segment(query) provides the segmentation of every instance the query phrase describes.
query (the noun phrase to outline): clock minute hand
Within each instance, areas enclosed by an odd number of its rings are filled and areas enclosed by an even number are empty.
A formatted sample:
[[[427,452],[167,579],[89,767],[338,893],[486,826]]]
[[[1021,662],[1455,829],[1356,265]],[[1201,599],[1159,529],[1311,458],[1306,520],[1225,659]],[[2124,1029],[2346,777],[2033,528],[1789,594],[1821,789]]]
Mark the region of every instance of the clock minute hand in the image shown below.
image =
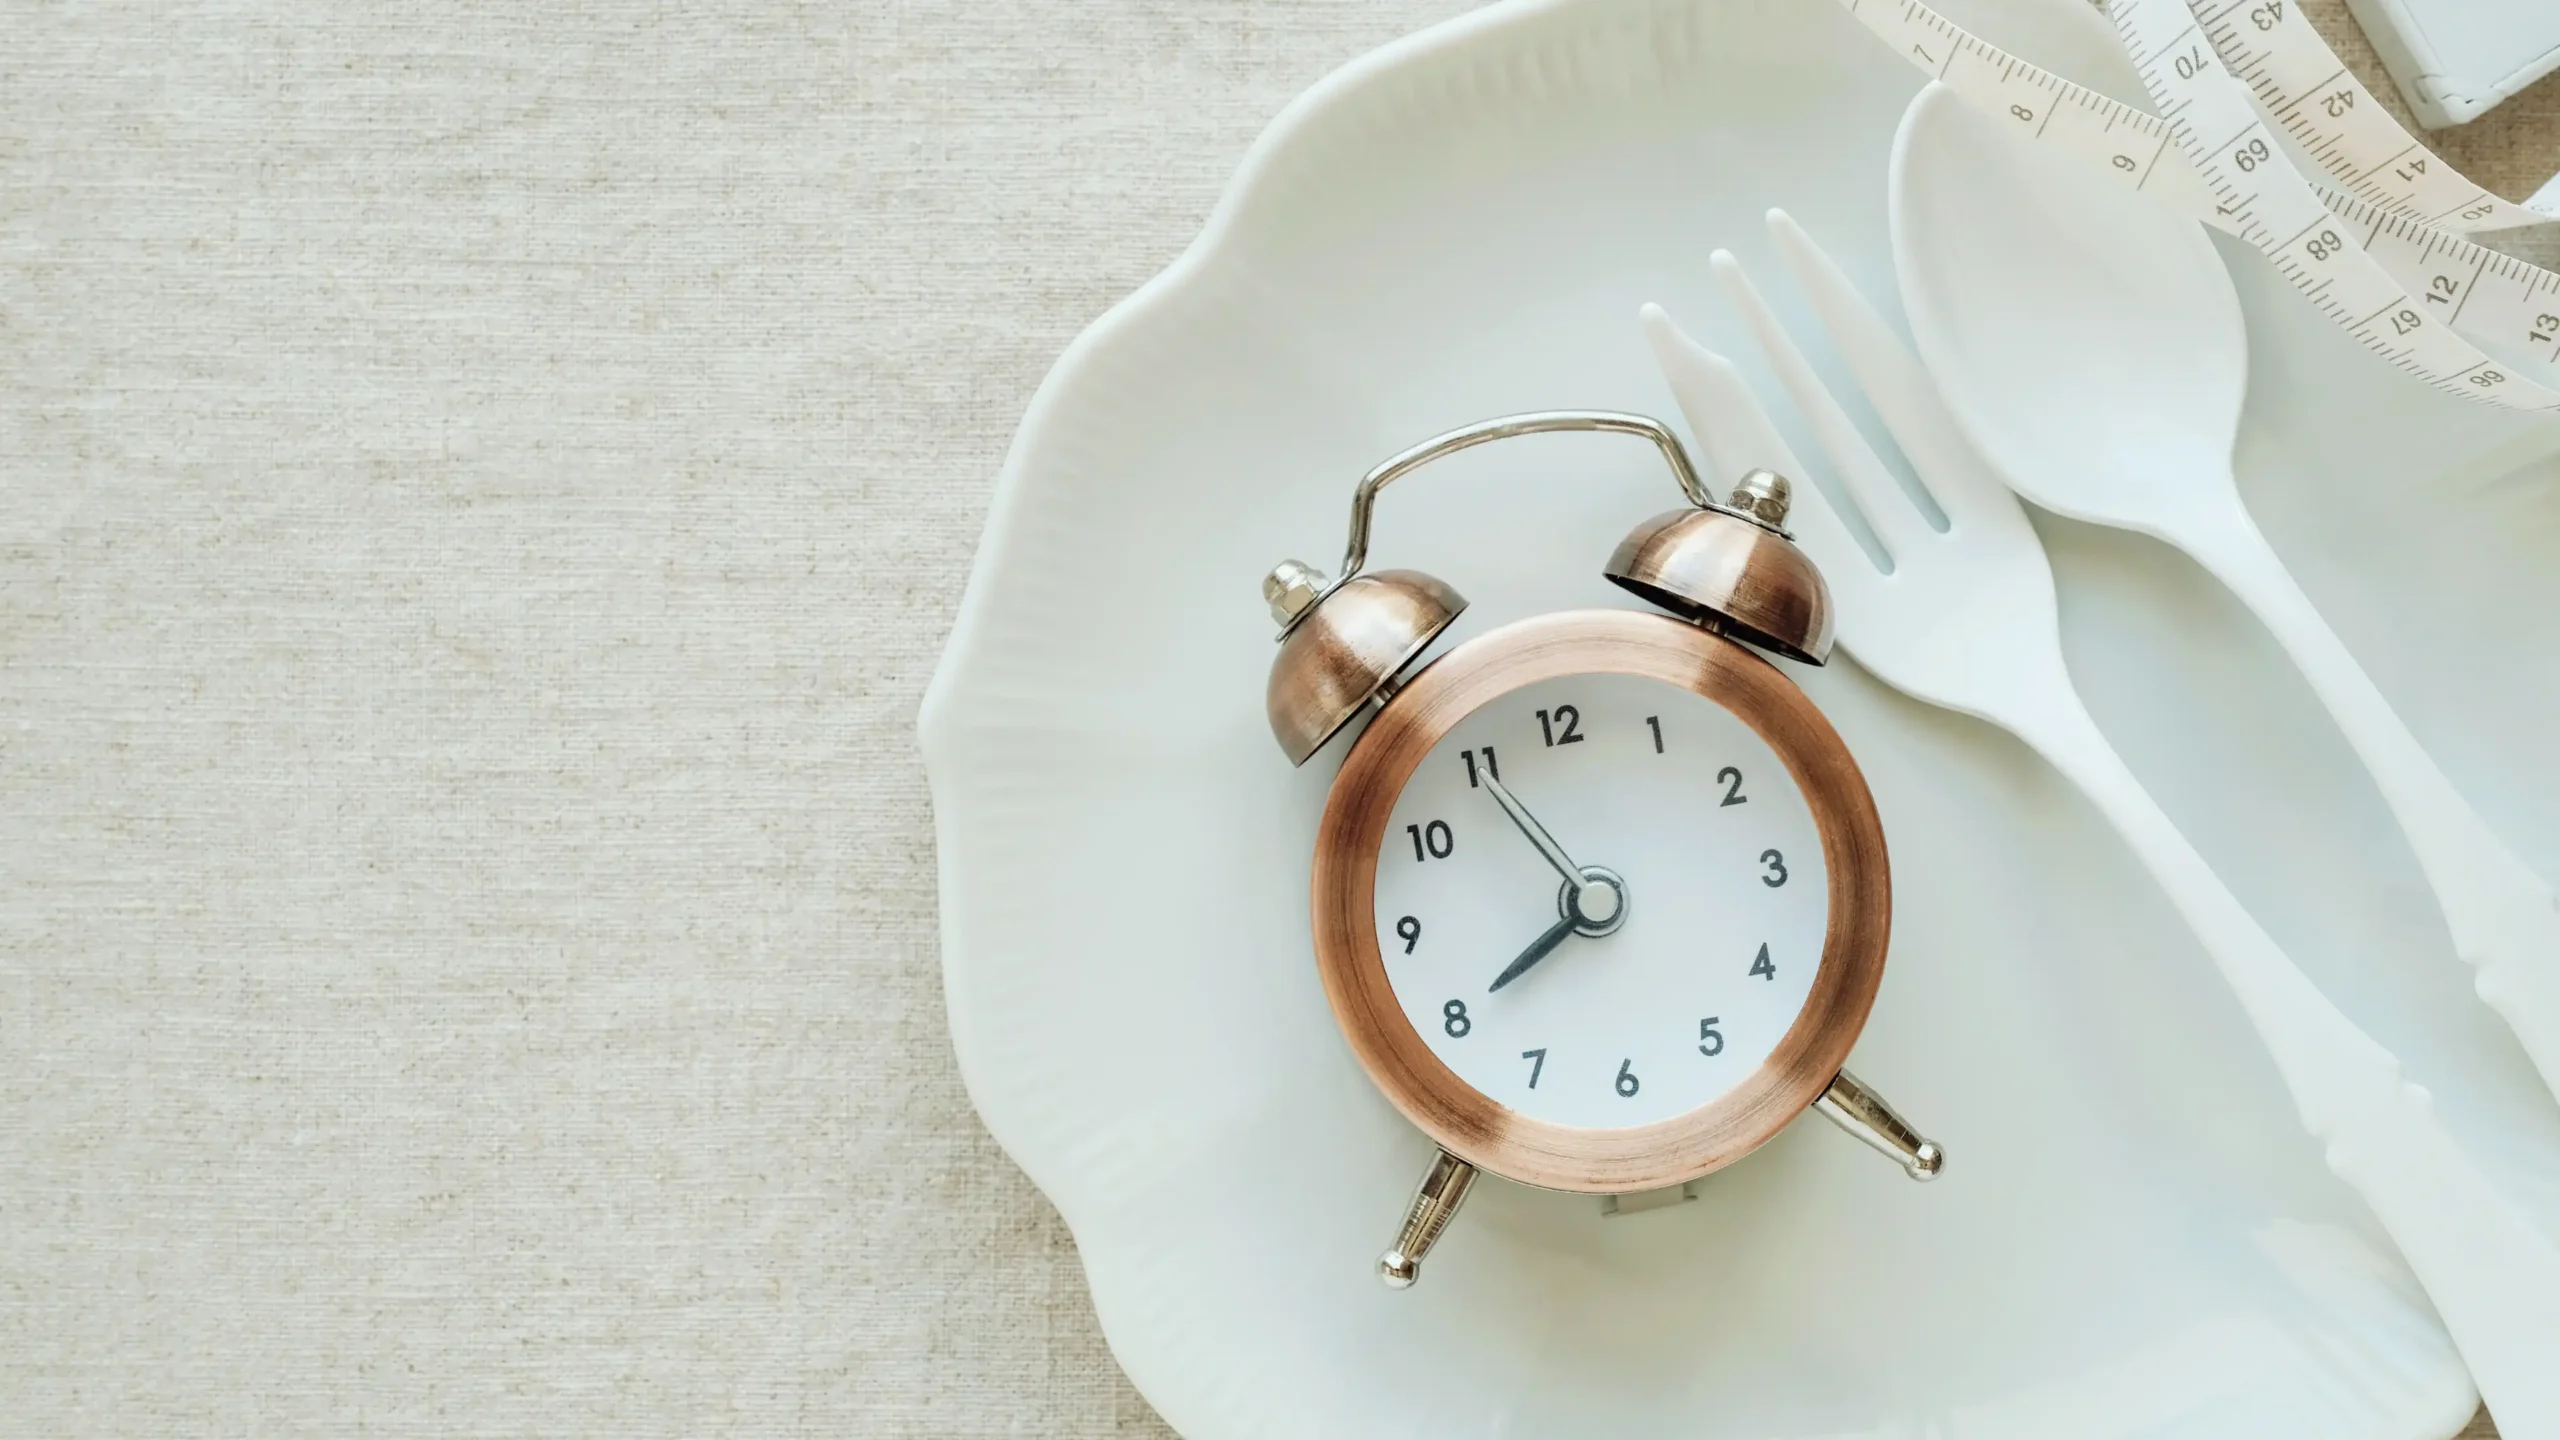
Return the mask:
[[[1595,868],[1578,866],[1549,832],[1492,773],[1488,763],[1482,781],[1513,822],[1563,878],[1573,899],[1571,911],[1578,913],[1583,927],[1615,928],[1613,920],[1620,910],[1623,894],[1615,877]]]
[[[1538,937],[1504,970],[1491,983],[1487,993],[1498,991],[1539,963],[1577,929],[1577,917],[1569,912]]]
[[[1486,787],[1516,826],[1568,883],[1578,890],[1587,882],[1582,870],[1566,853],[1552,835],[1508,790],[1498,778],[1492,774],[1488,764],[1483,779]]]
[[[1579,933],[1597,937],[1613,932],[1624,919],[1623,882],[1609,870],[1578,866],[1546,829],[1492,773],[1488,763],[1482,780],[1505,812],[1566,882],[1559,898],[1560,919],[1543,933],[1492,982],[1488,993],[1499,990],[1539,963],[1570,935]]]

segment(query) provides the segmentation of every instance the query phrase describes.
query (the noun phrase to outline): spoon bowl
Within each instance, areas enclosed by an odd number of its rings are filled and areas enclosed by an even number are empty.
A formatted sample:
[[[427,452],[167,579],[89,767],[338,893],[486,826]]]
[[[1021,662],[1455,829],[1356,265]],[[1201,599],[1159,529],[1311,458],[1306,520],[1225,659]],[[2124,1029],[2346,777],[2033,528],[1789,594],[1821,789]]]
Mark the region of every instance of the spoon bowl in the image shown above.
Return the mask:
[[[2182,498],[2219,513],[2238,503],[2229,463],[2248,380],[2244,319],[2226,270],[2203,229],[2121,184],[2035,153],[1945,87],[1933,84],[1911,105],[1897,134],[1891,162],[1891,215],[1900,283],[1918,349],[1971,436],[2018,491],[2042,506],[2082,520],[2156,532],[2166,504]]]

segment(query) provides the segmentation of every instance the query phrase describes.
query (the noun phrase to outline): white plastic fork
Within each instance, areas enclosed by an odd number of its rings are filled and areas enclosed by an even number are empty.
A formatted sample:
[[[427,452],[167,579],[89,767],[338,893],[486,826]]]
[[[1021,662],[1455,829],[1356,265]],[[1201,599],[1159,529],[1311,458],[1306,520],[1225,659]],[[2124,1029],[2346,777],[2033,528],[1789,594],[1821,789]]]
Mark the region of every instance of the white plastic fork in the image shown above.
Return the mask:
[[[2088,714],[2064,665],[2051,567],[2018,501],[1969,446],[1918,361],[1830,260],[1807,240],[1784,245],[1788,261],[1875,410],[1950,523],[1938,532],[1867,444],[1728,252],[1715,253],[1714,269],[1891,562],[1890,574],[1876,566],[1814,484],[1800,482],[1792,526],[1833,587],[1838,641],[1876,676],[1917,699],[1987,720],[2018,736],[2082,789],[2125,839],[2196,933],[2267,1047],[2309,1133],[2323,1143],[2327,1165],[2367,1201],[2428,1292],[2504,1433],[2515,1440],[2560,1438],[2560,1249],[2518,1211],[2441,1125],[2428,1092],[2405,1079],[2398,1059],[2351,1022],[2292,964],[2145,791]],[[1658,307],[1646,306],[1643,321],[1661,367],[1710,466],[1729,479],[1758,466],[1810,481],[1731,363],[1690,341]],[[1772,229],[1794,228],[1774,211]]]

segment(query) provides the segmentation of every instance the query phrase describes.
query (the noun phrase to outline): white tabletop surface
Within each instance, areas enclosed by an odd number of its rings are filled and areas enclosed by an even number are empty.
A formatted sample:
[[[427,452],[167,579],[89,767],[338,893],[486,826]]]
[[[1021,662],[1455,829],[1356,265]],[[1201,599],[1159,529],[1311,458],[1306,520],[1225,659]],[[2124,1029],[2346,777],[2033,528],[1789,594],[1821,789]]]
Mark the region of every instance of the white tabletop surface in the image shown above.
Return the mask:
[[[1009,436],[1039,376],[1076,330],[1178,253],[1260,124],[1323,71],[1466,0],[571,4],[67,6],[4,0],[0,14],[0,827],[0,1430],[45,1435],[379,1430],[447,1434],[1164,1435],[1096,1333],[1069,1236],[975,1121],[942,1028],[931,821],[912,731]],[[2443,144],[2512,195],[2559,165],[2560,105],[2547,84]]]

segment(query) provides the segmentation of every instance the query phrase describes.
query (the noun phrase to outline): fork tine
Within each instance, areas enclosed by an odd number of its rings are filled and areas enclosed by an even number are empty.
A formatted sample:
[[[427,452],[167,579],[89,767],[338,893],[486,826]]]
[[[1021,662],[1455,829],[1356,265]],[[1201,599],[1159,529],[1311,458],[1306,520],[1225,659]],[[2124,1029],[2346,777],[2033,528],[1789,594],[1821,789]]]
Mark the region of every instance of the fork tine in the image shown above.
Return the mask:
[[[1819,444],[1889,556],[1900,557],[1933,538],[1931,527],[1797,348],[1739,262],[1729,251],[1718,249],[1709,261],[1731,300],[1742,313],[1758,345],[1815,434]]]
[[[1795,481],[1796,501],[1788,523],[1807,553],[1824,572],[1846,612],[1880,575],[1871,559],[1832,508],[1830,500],[1789,447],[1730,360],[1699,345],[1657,305],[1647,303],[1640,315],[1659,367],[1706,458],[1709,469],[1728,484],[1753,468],[1771,469]]]
[[[1771,209],[1765,219],[1782,258],[1856,376],[1870,402],[1928,492],[1949,518],[1983,518],[1985,505],[2014,509],[2016,502],[1975,451],[1917,357],[1831,257],[1783,209]]]
[[[1801,464],[1765,412],[1757,405],[1730,361],[1698,344],[1658,304],[1646,303],[1639,312],[1650,345],[1712,473],[1727,488],[1751,469],[1767,468],[1800,482],[1806,478]]]

